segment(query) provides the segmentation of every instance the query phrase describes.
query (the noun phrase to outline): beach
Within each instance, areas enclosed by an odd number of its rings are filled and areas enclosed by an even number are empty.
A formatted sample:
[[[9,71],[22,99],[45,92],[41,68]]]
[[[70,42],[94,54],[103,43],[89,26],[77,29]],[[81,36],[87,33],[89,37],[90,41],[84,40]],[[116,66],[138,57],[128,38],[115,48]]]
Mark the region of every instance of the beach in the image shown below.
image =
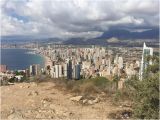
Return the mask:
[[[43,55],[43,56],[45,60],[45,67],[50,66],[52,66],[52,62],[50,58],[46,56]]]

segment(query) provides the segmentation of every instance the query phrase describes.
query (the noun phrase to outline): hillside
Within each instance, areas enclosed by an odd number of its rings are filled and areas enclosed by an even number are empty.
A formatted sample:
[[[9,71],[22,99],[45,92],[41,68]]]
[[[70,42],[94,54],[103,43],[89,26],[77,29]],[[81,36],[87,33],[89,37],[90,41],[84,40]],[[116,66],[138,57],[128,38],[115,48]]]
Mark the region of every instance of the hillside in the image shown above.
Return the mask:
[[[112,99],[108,97],[103,96],[102,98],[103,94],[99,94],[103,100],[96,102],[93,104],[86,104],[80,103],[84,101],[73,98],[77,95],[68,92],[64,89],[58,89],[54,83],[50,81],[51,82],[33,83],[35,82],[29,83],[16,83],[13,85],[5,86],[1,86],[1,118],[4,119],[57,119],[98,119],[96,120],[110,118],[119,113],[119,111],[124,111],[129,109],[131,108],[122,105],[122,106],[113,105],[112,103]]]

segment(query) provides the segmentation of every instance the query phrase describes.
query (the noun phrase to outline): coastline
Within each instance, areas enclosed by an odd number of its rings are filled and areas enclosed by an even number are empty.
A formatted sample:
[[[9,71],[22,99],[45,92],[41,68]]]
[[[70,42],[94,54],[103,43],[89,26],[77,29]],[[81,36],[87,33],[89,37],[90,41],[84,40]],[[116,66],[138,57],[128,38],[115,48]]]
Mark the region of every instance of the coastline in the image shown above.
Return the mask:
[[[34,51],[36,51],[35,54],[40,55],[41,57],[43,57],[44,60],[44,68],[46,68],[49,65],[49,66],[52,66],[52,62],[50,58],[42,53],[39,49],[37,49],[36,50],[34,49]],[[32,49],[33,50],[33,49]]]
[[[36,54],[36,52],[31,49],[25,48],[1,48],[1,64],[7,65],[7,69],[10,70],[23,70],[28,69],[30,65],[35,64],[39,64],[43,69],[45,66],[45,59],[42,55],[38,54]]]
[[[52,62],[50,58],[51,57],[49,57],[44,54],[43,53],[42,51],[38,49],[28,48],[1,48],[1,50],[4,49],[25,49],[30,51],[26,52],[26,54],[32,54],[37,55],[43,58],[41,59],[44,59],[44,63],[43,66],[45,69],[48,65],[52,66]]]
[[[47,56],[40,54],[44,59],[45,63],[44,64],[45,69],[48,65],[51,66],[52,66],[52,62],[50,58]]]

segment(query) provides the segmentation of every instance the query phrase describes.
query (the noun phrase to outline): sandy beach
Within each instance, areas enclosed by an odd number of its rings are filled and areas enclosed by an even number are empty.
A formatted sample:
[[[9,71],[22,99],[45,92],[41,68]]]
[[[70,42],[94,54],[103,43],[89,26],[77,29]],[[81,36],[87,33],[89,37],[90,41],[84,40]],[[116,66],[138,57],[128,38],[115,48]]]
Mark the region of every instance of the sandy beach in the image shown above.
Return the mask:
[[[45,67],[49,66],[48,65],[52,66],[52,62],[50,58],[46,56],[43,55],[43,56],[45,60]]]

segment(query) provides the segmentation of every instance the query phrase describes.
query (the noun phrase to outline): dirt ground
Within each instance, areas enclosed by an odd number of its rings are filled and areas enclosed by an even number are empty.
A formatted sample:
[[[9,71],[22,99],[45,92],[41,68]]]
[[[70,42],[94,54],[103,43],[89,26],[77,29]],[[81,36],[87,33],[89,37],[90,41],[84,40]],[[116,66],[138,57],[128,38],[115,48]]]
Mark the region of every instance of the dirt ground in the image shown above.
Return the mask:
[[[38,83],[31,82],[33,83],[17,83],[13,85],[5,86],[1,86],[1,115],[1,119],[97,119],[97,120],[101,119],[105,119],[109,118],[109,114],[119,110],[129,109],[121,106],[116,106],[112,104],[110,98],[107,98],[103,101],[90,105],[85,105],[78,102],[73,101],[69,98],[72,98],[74,94],[68,93],[64,90],[60,90],[56,88],[55,84],[52,82],[46,82]]]

